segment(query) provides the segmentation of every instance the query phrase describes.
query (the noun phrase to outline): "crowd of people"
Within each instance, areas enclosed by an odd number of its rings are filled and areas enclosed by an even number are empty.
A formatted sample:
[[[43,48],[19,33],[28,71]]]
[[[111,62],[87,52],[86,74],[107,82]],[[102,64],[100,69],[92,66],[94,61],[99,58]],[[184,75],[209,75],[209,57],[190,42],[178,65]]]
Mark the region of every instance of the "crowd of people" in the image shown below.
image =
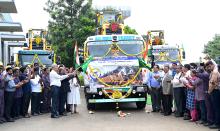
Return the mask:
[[[66,116],[68,112],[74,113],[78,113],[76,108],[80,103],[80,96],[79,91],[80,83],[77,75],[79,71],[77,71],[72,68],[68,68],[63,65],[59,65],[53,64],[51,68],[41,68],[37,62],[33,66],[15,67],[12,65],[8,65],[5,67],[0,63],[0,123],[9,122],[13,122],[18,119],[23,118],[30,118],[31,116],[35,116],[51,112],[51,118],[58,118],[61,116]],[[31,111],[29,115],[29,113],[29,107]]]
[[[53,64],[50,69],[48,68],[40,68],[37,62],[32,67],[26,66],[22,67],[6,66],[0,65],[0,123],[9,122],[14,122],[14,120],[22,118],[30,118],[31,116],[35,116],[51,112],[51,118],[58,118],[61,116],[66,116],[68,112],[77,113],[76,107],[80,104],[80,91],[79,93],[80,82],[78,76],[76,75],[80,73],[72,68],[68,68],[63,65],[59,65]],[[174,62],[171,67],[165,64],[162,70],[158,65],[153,66],[153,71],[145,74],[144,81],[148,88],[148,92],[151,96],[152,106],[152,112],[159,112],[166,116],[168,116],[174,113],[176,117],[183,117],[183,119],[202,124],[212,129],[220,129],[220,67],[215,62],[210,60],[206,63],[201,63],[198,65],[193,63],[182,65],[178,65]],[[31,114],[28,113],[30,106]]]
[[[194,63],[187,64],[183,65],[177,65],[176,63],[172,63],[172,66],[166,65],[165,64],[162,70],[158,65],[153,66],[153,71],[146,74],[145,78],[145,82],[148,86],[148,92],[151,96],[152,106],[152,112],[159,112],[165,116],[168,116],[174,113],[176,117],[183,117],[184,120],[189,120],[190,122],[194,122],[202,124],[209,127],[211,129],[220,129],[220,79],[219,66],[215,62],[210,60],[206,63],[201,63],[198,65]]]

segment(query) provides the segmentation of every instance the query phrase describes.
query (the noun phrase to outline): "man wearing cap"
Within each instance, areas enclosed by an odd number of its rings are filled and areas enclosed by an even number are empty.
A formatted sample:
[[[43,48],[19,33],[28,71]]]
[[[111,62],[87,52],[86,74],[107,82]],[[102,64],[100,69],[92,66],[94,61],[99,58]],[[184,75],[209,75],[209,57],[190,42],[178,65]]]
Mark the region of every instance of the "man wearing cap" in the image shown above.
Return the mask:
[[[14,121],[11,116],[13,101],[14,101],[14,97],[16,89],[17,88],[21,86],[22,86],[22,84],[24,83],[20,82],[17,84],[15,84],[14,80],[12,67],[7,67],[9,68],[6,68],[7,73],[4,80],[5,82],[5,117],[8,122],[14,122]]]
[[[49,75],[50,79],[50,83],[52,96],[52,103],[51,118],[58,118],[59,116],[59,95],[60,91],[61,81],[62,80],[66,78],[72,74],[64,75],[62,75],[62,76],[58,74],[59,69],[58,68],[57,64],[53,64],[52,67],[52,69]]]
[[[3,65],[0,63],[1,64],[0,67],[0,123],[6,122],[6,121],[3,116],[4,116],[4,77],[3,73],[4,69]]]

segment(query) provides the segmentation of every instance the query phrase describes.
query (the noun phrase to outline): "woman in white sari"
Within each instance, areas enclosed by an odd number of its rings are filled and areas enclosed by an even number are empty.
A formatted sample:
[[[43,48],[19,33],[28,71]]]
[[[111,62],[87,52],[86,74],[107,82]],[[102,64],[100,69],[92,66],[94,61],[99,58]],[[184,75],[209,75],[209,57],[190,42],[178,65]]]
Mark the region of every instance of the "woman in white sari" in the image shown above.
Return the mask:
[[[79,90],[80,86],[78,77],[75,75],[74,78],[69,81],[70,83],[70,88],[71,92],[68,92],[67,103],[71,105],[71,111],[72,115],[73,113],[77,113],[77,110],[76,112],[77,104],[78,106],[81,102],[80,101],[80,92]]]

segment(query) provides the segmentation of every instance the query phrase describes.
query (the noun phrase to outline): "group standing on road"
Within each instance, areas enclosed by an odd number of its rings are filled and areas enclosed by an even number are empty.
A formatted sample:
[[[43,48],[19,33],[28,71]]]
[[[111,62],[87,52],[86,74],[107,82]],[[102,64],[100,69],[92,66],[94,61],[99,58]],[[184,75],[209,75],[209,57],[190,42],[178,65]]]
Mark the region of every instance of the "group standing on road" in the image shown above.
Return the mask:
[[[220,77],[219,66],[213,61],[208,61],[206,64],[202,63],[199,65],[192,63],[183,65],[178,65],[174,62],[170,68],[169,65],[164,65],[164,69],[160,69],[158,65],[155,65],[152,72],[147,73],[145,77],[145,82],[148,86],[148,92],[151,96],[152,106],[152,112],[160,112],[165,116],[171,115],[174,112],[175,117],[183,117],[184,120],[190,120],[188,121],[199,123],[209,127],[211,129],[220,129]],[[174,100],[174,105],[172,104]]]
[[[79,95],[80,82],[77,75],[77,71],[72,68],[68,68],[63,65],[59,65],[53,64],[51,69],[47,68],[41,68],[36,62],[32,67],[26,66],[18,68],[8,64],[5,68],[3,65],[0,65],[0,123],[9,122],[13,122],[18,119],[23,118],[30,118],[31,116],[35,116],[51,112],[51,118],[58,118],[61,116],[66,116],[67,112],[78,113],[76,109],[77,105],[80,104],[80,93]],[[29,109],[31,110],[29,115]]]
[[[77,113],[77,107],[80,103],[80,94],[79,90],[80,86],[80,81],[77,74],[80,74],[72,68],[67,68],[63,65],[52,64],[51,69],[47,68],[41,69],[37,62],[33,66],[15,67],[11,65],[6,66],[0,65],[0,123],[8,122],[12,122],[23,117],[25,118],[51,112],[51,118],[58,118],[61,116],[66,116],[68,112]],[[204,64],[202,62],[199,66],[193,63],[183,65],[177,65],[177,63],[173,63],[171,67],[165,64],[162,70],[159,65],[155,65],[152,72],[148,72],[142,81],[148,86],[148,93],[150,94],[152,103],[152,112],[160,112],[165,116],[170,116],[174,111],[175,117],[183,117],[184,120],[190,120],[191,122],[195,122],[199,121],[199,123],[212,129],[216,129],[220,127],[220,78],[219,67],[215,62],[211,60]],[[85,86],[88,86],[89,81],[85,81]],[[31,108],[31,114],[28,113],[30,106]]]

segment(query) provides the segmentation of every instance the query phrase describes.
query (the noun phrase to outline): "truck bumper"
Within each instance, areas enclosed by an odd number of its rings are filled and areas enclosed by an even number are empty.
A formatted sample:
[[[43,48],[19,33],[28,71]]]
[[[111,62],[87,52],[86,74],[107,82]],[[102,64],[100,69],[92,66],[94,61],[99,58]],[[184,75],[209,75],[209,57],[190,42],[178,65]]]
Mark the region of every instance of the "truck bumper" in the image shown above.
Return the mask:
[[[117,99],[89,99],[89,101],[87,102],[92,103],[108,103],[123,102],[141,102],[146,101],[146,98],[142,97],[144,98],[131,98]]]

